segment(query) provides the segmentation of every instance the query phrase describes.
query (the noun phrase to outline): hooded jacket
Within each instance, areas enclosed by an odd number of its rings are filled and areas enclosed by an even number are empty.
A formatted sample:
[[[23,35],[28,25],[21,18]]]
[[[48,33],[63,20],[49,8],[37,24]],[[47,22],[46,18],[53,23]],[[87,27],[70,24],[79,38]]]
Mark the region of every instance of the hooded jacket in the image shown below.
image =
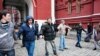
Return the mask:
[[[22,32],[23,36],[23,40],[26,41],[35,41],[35,34],[36,32],[34,24],[32,24],[32,28],[31,29],[27,23],[29,19],[32,19],[31,15],[30,17],[29,15],[26,19],[26,23],[23,23],[20,28],[19,31],[18,35],[19,37]]]

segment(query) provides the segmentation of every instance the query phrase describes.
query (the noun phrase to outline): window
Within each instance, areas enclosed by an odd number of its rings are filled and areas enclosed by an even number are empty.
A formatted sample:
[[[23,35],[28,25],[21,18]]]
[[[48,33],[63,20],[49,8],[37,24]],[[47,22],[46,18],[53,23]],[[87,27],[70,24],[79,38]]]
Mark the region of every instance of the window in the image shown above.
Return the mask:
[[[70,0],[68,0],[68,14],[71,14],[72,10],[72,1]]]
[[[81,11],[81,0],[76,0],[76,13],[80,13]]]

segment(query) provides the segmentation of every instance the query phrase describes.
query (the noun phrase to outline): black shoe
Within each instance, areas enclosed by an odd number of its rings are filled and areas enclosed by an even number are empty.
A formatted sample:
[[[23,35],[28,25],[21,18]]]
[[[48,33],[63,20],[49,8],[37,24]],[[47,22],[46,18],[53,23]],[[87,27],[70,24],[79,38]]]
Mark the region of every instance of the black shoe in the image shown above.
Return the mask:
[[[82,46],[78,44],[77,44],[74,46],[81,48],[82,48]]]
[[[97,48],[92,49],[95,50],[97,50]]]
[[[79,47],[79,44],[74,45],[77,47]]]
[[[54,52],[54,56],[58,56],[57,52]]]
[[[46,52],[45,56],[49,56],[48,52],[47,54]]]
[[[65,51],[63,49],[59,49],[59,51]]]
[[[53,56],[59,56],[57,54]]]
[[[82,46],[79,46],[79,48],[82,48]]]
[[[69,48],[65,48],[63,49],[67,49]]]

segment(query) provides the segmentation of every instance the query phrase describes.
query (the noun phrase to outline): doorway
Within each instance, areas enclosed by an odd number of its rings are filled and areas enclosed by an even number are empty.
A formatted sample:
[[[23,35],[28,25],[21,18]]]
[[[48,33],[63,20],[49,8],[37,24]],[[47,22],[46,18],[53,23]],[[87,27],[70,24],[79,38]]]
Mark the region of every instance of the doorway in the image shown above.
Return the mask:
[[[11,21],[15,24],[16,24],[20,25],[21,23],[21,22],[25,21],[26,16],[30,15],[29,14],[29,9],[27,3],[23,0],[4,0],[3,3],[3,8],[7,10],[11,13],[12,18]]]

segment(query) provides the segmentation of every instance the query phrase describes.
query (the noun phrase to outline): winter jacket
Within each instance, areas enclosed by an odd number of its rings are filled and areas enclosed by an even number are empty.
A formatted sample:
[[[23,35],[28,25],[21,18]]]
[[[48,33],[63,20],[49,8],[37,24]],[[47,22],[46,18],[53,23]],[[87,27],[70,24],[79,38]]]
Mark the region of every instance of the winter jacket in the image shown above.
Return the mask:
[[[20,28],[18,34],[19,37],[22,33],[23,35],[23,41],[35,41],[35,33],[36,31],[34,25],[33,25],[31,29],[28,24],[24,23],[23,23]]]
[[[45,25],[42,25],[41,30],[42,31],[41,34],[44,35],[44,40],[49,41],[56,39],[55,38],[56,33],[55,32],[55,28],[53,24],[45,23]]]
[[[14,49],[14,41],[13,34],[14,26],[12,22],[11,22],[4,24],[0,22],[0,50],[3,51],[8,51]]]
[[[76,27],[75,28],[77,32],[77,34],[81,34],[83,29],[84,32],[86,32],[83,28],[83,27],[79,25]]]

